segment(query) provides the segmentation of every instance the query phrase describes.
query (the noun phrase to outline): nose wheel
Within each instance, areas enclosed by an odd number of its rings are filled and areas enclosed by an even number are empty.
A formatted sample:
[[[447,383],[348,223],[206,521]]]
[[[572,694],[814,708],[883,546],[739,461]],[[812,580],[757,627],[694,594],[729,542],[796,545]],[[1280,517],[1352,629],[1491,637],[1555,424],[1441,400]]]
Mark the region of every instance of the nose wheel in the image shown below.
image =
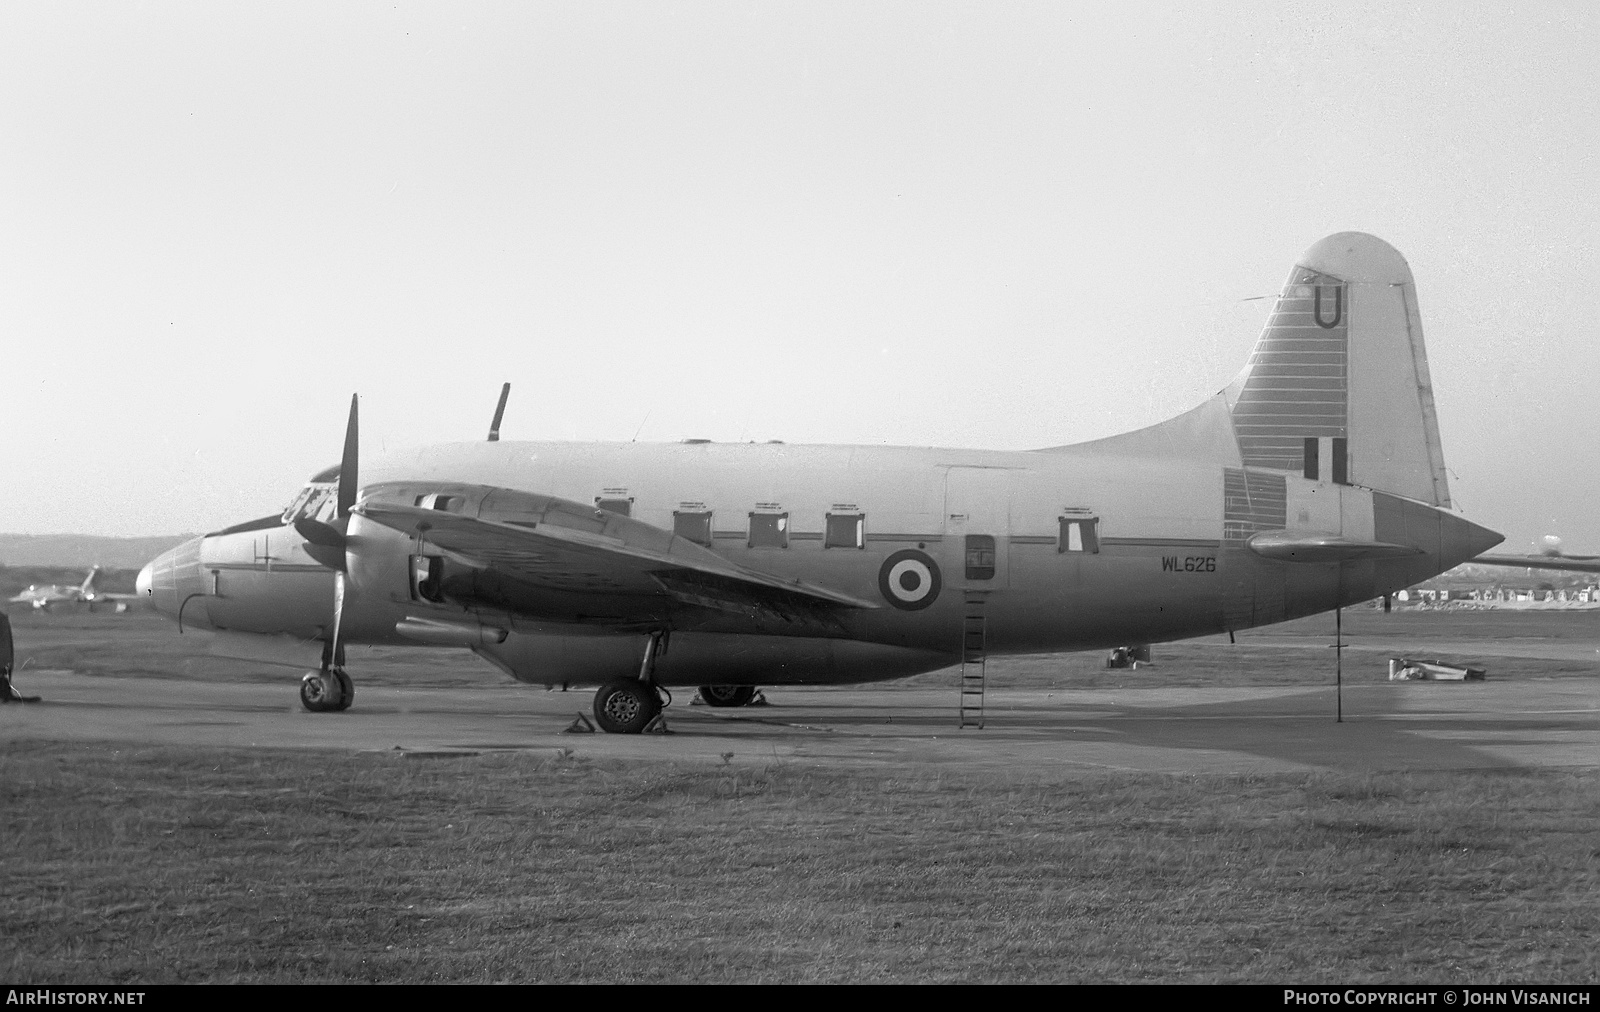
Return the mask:
[[[330,712],[347,710],[353,701],[354,693],[353,682],[343,669],[335,669],[308,672],[301,680],[300,697],[304,708],[312,712]]]

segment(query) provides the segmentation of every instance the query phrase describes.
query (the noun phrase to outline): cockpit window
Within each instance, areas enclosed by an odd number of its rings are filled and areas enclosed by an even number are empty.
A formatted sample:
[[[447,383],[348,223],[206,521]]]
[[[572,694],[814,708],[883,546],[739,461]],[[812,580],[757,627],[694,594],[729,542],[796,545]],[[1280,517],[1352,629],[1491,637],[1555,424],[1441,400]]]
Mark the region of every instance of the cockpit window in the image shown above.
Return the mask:
[[[306,485],[290,505],[283,513],[283,523],[292,525],[294,520],[319,519],[324,509],[338,506],[338,498],[339,488],[334,485]]]
[[[292,524],[297,520],[306,518],[328,520],[336,508],[338,483],[341,466],[336,464],[314,474],[282,513],[281,520],[284,525]]]
[[[282,523],[287,525],[304,518],[327,519],[320,515],[337,507],[337,485],[311,483],[303,488],[282,514]]]

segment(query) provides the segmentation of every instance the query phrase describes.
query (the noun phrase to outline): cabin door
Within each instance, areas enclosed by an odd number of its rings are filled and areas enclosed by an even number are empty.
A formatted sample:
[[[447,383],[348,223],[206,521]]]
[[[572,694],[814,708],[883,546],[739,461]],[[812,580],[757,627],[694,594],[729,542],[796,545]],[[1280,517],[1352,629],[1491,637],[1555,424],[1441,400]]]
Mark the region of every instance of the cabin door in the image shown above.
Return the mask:
[[[943,561],[946,582],[952,586],[974,591],[996,590],[1005,587],[1008,579],[1007,562],[1013,471],[1005,468],[954,466],[948,469],[946,482]]]

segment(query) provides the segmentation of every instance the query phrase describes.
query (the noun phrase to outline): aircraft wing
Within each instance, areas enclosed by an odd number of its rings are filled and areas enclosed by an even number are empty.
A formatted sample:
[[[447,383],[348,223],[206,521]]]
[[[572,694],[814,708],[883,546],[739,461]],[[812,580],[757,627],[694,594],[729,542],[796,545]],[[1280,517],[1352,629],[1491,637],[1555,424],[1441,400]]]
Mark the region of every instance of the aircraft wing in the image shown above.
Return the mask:
[[[612,519],[625,536],[611,536],[549,522],[503,522],[403,504],[368,500],[351,510],[372,522],[423,540],[457,562],[478,571],[474,578],[447,581],[444,593],[555,621],[577,621],[620,627],[666,624],[711,612],[737,617],[756,626],[837,625],[839,612],[877,607],[874,603],[811,584],[786,580],[740,567],[701,547],[636,520]],[[585,511],[581,505],[550,499],[564,508]]]
[[[1600,573],[1600,557],[1591,556],[1537,555],[1520,556],[1506,555],[1482,555],[1468,561],[1472,563],[1517,568],[1529,568],[1577,572]]]
[[[96,603],[107,601],[115,603],[125,603],[130,604],[145,601],[145,597],[136,593],[110,592],[96,592],[92,599]]]

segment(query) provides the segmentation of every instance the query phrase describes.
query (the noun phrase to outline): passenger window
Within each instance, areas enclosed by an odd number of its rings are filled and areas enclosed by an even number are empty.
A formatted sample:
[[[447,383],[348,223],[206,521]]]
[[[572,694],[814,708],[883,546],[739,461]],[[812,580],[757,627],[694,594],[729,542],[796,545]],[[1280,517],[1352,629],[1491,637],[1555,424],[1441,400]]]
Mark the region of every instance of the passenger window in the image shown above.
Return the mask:
[[[674,533],[692,542],[705,546],[712,545],[712,511],[674,511]]]
[[[1099,550],[1099,543],[1097,531],[1098,518],[1088,517],[1061,517],[1058,552],[1063,553],[1067,552],[1096,554]]]
[[[425,509],[453,512],[460,512],[464,503],[464,496],[454,496],[438,493],[420,495],[415,498],[415,505]]]
[[[825,514],[825,527],[824,548],[864,548],[864,514],[830,514]]]
[[[983,580],[992,579],[995,575],[996,560],[995,537],[986,535],[966,535],[965,540],[965,577],[970,580]]]
[[[632,498],[618,498],[596,497],[595,504],[598,509],[614,513],[626,517],[631,515]]]
[[[759,513],[751,512],[749,516],[750,521],[748,547],[781,548],[788,548],[788,513]]]

